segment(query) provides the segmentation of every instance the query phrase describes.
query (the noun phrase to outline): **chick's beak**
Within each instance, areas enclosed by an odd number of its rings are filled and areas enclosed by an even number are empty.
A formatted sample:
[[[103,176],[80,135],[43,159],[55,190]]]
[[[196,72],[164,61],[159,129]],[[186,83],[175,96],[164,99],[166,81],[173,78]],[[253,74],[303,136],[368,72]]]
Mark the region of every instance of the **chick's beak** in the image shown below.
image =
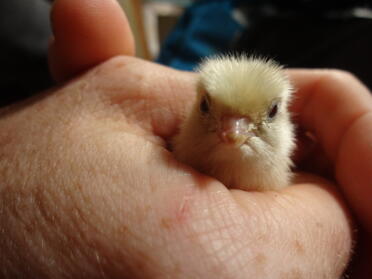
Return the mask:
[[[219,128],[217,132],[219,137],[223,143],[231,144],[236,146],[240,146],[246,142],[250,138],[256,136],[254,129],[254,125],[251,120],[247,117],[237,116],[223,116],[220,121]]]

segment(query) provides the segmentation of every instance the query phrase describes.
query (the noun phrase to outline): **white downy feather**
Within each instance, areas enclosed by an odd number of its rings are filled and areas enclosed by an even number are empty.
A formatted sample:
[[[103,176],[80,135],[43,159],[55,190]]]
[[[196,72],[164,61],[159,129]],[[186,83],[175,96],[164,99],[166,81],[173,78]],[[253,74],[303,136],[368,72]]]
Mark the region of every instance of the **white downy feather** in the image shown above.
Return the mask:
[[[290,156],[294,147],[294,135],[293,128],[288,111],[288,104],[291,100],[292,88],[286,75],[280,66],[273,61],[247,57],[221,56],[206,60],[199,66],[200,79],[198,87],[198,98],[189,116],[184,122],[178,135],[174,138],[173,145],[174,153],[177,159],[219,180],[227,186],[247,190],[271,190],[281,188],[289,184],[291,176],[290,168],[291,164]],[[241,145],[226,144],[219,139],[218,132],[221,128],[221,120],[225,117],[242,117],[250,121],[254,134]],[[270,111],[274,117],[270,118]]]

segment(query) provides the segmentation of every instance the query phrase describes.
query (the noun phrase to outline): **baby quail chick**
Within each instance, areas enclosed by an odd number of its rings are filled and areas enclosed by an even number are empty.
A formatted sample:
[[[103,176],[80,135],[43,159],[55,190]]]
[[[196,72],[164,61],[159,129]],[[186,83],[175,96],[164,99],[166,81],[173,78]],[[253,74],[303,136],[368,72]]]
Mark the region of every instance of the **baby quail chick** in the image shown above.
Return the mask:
[[[174,139],[173,144],[175,157],[180,161],[192,166],[198,170],[219,180],[227,186],[247,190],[269,190],[278,189],[289,184],[291,176],[290,168],[292,163],[290,157],[294,147],[294,131],[288,110],[288,104],[291,98],[292,91],[290,83],[286,75],[280,66],[271,60],[244,57],[221,56],[204,61],[199,68],[200,78],[197,90],[198,94],[195,104],[190,114],[183,124],[179,133]]]

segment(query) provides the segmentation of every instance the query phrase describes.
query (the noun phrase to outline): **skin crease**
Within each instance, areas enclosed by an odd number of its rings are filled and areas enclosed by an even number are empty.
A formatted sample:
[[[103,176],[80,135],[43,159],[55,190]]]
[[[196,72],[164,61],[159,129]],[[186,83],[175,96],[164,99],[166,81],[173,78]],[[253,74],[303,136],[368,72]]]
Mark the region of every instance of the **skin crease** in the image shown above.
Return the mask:
[[[173,70],[134,58],[121,56],[113,59],[31,101],[1,110],[0,122],[0,246],[0,278],[209,278],[218,274],[220,278],[339,278],[350,256],[353,228],[337,190],[342,192],[358,223],[358,231],[368,236],[372,231],[369,181],[372,181],[370,141],[372,136],[367,128],[371,120],[372,103],[368,90],[349,74],[343,72],[296,70],[288,72],[298,91],[292,107],[298,124],[315,133],[332,164],[336,186],[329,181],[313,175],[303,174],[298,177],[298,184],[278,192],[246,192],[226,189],[222,184],[178,163],[164,147],[168,138],[175,134],[194,97],[196,75]],[[351,271],[352,278],[367,278],[371,272],[371,244],[361,237],[360,244],[365,250],[357,249]],[[62,68],[54,74],[59,81],[84,69],[78,65],[96,64],[96,59],[80,64],[76,60],[63,62],[80,67],[66,68],[55,59],[51,59],[52,69]],[[114,2],[103,0],[90,0],[102,5],[99,13],[110,18]],[[66,51],[79,52],[79,45],[84,46],[80,37],[71,35],[75,48]],[[111,34],[106,45],[114,45],[118,37],[115,30],[108,30]],[[91,24],[91,39],[101,23],[98,19]],[[54,24],[64,25],[72,18],[53,19]],[[84,10],[85,1],[75,1],[74,8]],[[55,8],[68,15],[58,4],[68,0],[58,0]],[[68,59],[79,57],[78,53],[69,53]],[[85,32],[77,27],[69,32]],[[122,47],[120,54],[130,54]],[[338,108],[331,115],[328,108]],[[60,43],[57,32],[55,43]],[[122,14],[122,24],[127,22]],[[106,58],[112,57],[108,50]]]

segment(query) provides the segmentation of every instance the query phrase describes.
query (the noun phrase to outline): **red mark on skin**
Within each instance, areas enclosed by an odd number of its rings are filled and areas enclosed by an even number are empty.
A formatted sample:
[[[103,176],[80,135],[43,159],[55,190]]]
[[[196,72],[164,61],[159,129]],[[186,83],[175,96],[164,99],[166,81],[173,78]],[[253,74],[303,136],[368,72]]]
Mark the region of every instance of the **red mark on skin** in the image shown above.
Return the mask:
[[[175,218],[162,218],[160,221],[160,226],[165,229],[168,230],[175,228],[176,225],[178,225],[182,224],[186,221],[187,217],[187,213],[189,210],[188,199],[187,197],[183,199],[177,211],[176,210],[176,214]]]
[[[181,225],[182,226],[187,220],[190,213],[190,205],[191,197],[188,195],[184,195],[184,196],[180,198],[175,200],[176,204],[174,204],[175,208],[176,209],[171,211],[176,213],[173,216],[169,217],[165,217],[161,219],[160,218],[159,226],[167,230],[175,229]]]
[[[176,214],[176,219],[177,223],[183,223],[186,221],[188,213],[190,210],[190,200],[191,200],[190,196],[188,196],[186,195],[182,200],[182,201]]]

